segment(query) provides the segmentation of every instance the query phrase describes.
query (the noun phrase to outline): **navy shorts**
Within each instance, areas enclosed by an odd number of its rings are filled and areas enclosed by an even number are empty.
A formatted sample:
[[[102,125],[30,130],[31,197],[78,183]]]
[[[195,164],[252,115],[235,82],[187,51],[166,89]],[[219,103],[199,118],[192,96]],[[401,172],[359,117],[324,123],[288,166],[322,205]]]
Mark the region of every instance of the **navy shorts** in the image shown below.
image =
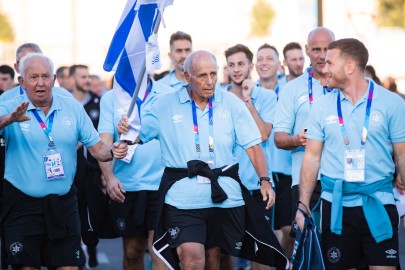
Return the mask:
[[[276,198],[274,208],[274,229],[277,230],[281,229],[283,227],[291,225],[291,218],[293,210],[292,195],[292,191],[291,187],[292,183],[292,178],[290,175],[286,175],[279,173],[273,173],[273,179],[275,184],[275,188]]]
[[[241,249],[243,240],[245,235],[245,206],[230,208],[215,208],[193,209],[179,209],[170,205],[164,204],[163,222],[171,238],[171,240],[169,244],[170,248],[175,248],[184,243],[193,242],[203,244],[207,250],[214,247],[220,247],[226,253],[237,257]]]
[[[269,224],[271,229],[273,228],[274,222],[273,224],[274,218],[274,207],[269,208],[271,209],[266,209],[267,203],[267,201],[263,201],[263,197],[260,191],[261,190],[254,190],[253,192],[252,190],[252,195],[258,205],[266,220]]]
[[[344,269],[361,267],[365,265],[386,266],[399,266],[398,233],[398,228],[399,216],[395,205],[385,205],[385,208],[390,218],[393,232],[393,237],[378,243],[373,239],[361,206],[357,207],[343,207],[342,234],[340,235],[335,234],[330,231],[331,211],[331,203],[322,199],[321,210],[322,216],[321,220],[322,240],[322,249],[325,265],[327,269]]]
[[[3,222],[3,230],[5,237],[5,248],[7,253],[9,264],[17,266],[28,266],[38,268],[41,266],[55,267],[64,266],[80,266],[85,264],[85,257],[81,248],[80,223],[79,219],[77,202],[75,191],[70,196],[59,196],[60,208],[65,224],[64,236],[60,238],[51,240],[49,238],[50,230],[44,217],[46,214],[43,206],[44,202],[43,198],[35,198],[25,195],[13,186],[8,181],[4,181],[4,206],[7,210]]]
[[[147,237],[149,230],[154,230],[156,226],[158,198],[158,191],[139,191],[135,192],[125,192],[125,199],[124,203],[119,203],[111,200],[109,207],[115,230],[117,234],[124,238],[131,237]]]

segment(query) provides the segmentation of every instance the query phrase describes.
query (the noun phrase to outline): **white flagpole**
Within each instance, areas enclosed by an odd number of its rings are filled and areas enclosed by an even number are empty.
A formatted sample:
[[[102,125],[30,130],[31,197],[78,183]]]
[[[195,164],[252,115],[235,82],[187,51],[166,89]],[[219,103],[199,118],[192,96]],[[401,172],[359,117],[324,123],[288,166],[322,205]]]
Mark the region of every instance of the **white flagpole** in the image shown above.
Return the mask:
[[[136,87],[129,106],[127,114],[129,119],[134,109],[136,102],[136,100],[139,94],[140,89],[142,84],[143,78],[146,72],[146,58],[145,58],[142,64],[142,65],[137,81]],[[161,21],[161,12],[159,11],[155,26],[154,25],[153,34],[157,34]],[[111,163],[111,169],[113,172],[117,161],[114,157]]]

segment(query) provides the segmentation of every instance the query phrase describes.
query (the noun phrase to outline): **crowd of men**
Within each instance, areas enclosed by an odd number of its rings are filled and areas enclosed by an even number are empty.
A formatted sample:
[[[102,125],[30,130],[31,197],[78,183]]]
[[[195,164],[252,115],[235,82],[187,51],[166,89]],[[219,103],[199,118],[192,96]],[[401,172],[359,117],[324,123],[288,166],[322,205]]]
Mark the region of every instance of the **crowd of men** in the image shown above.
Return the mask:
[[[173,69],[159,79],[148,76],[146,89],[140,89],[133,114],[129,116],[114,91],[105,91],[97,75],[90,75],[88,67],[80,64],[55,70],[51,59],[44,55],[38,45],[29,42],[17,48],[15,68],[0,66],[0,74],[8,73],[12,79],[0,81],[5,92],[0,96],[0,134],[5,147],[1,202],[2,267],[10,265],[15,269],[39,269],[42,265],[52,269],[92,269],[98,267],[96,247],[100,238],[122,237],[124,252],[122,269],[145,269],[144,256],[147,249],[151,256],[151,269],[233,269],[233,257],[240,257],[239,264],[249,261],[251,269],[290,269],[296,231],[304,229],[305,214],[320,213],[321,250],[326,269],[399,269],[398,216],[392,187],[404,191],[405,173],[405,102],[397,93],[389,91],[365,74],[368,58],[367,48],[360,40],[348,38],[336,40],[333,32],[323,26],[310,31],[304,50],[297,42],[288,43],[283,50],[283,65],[276,47],[265,43],[254,52],[242,43],[225,49],[227,83],[219,83],[216,57],[208,51],[193,51],[191,35],[178,31],[171,36],[169,54]],[[131,132],[133,136],[122,142],[119,135]],[[19,86],[12,87],[15,73],[19,74]],[[255,69],[259,78],[256,82],[251,79]],[[117,158],[116,166],[110,167],[112,158]],[[311,62],[305,65],[304,53]],[[284,66],[289,74],[282,74]]]

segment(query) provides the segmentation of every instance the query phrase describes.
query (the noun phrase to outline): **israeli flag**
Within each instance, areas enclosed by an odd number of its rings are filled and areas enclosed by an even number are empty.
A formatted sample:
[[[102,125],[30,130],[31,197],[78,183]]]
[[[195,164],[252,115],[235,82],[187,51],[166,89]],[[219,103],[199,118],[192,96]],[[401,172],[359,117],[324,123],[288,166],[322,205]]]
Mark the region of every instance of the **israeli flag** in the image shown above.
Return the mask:
[[[165,0],[128,0],[121,17],[109,48],[103,67],[107,71],[115,71],[113,86],[113,90],[121,106],[127,110],[130,104],[137,85],[137,81],[140,75],[142,67],[146,59],[146,44],[153,32],[159,13],[161,14],[166,6],[171,4],[173,0],[169,1]],[[137,108],[134,108],[132,115],[130,117],[131,126],[134,130],[128,136],[136,138],[139,132],[140,126],[140,121]],[[139,98],[143,99],[147,87],[146,73],[143,78],[141,87],[139,91]]]

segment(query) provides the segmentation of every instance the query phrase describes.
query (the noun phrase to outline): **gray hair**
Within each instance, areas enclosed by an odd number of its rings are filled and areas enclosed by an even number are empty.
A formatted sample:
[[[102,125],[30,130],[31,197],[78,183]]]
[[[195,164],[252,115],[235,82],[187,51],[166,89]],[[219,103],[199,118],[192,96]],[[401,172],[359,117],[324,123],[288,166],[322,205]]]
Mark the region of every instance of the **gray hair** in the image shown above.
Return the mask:
[[[42,55],[42,52],[40,48],[37,44],[33,43],[25,43],[21,45],[17,48],[16,55],[16,59],[18,59],[19,54],[23,51],[28,49],[32,51],[37,53],[41,53]]]
[[[211,53],[207,51],[202,50],[198,50],[189,54],[186,58],[183,65],[184,69],[184,71],[191,75],[192,73],[193,75],[193,61],[195,57],[200,55],[203,54],[210,56],[215,63],[217,63],[216,60],[215,56]]]
[[[46,61],[48,64],[51,70],[51,75],[55,74],[54,73],[54,65],[51,59],[43,55],[41,54],[43,53],[30,53],[21,58],[21,59],[19,63],[20,76],[23,78],[25,78],[25,68],[27,61],[33,58],[38,58]]]

